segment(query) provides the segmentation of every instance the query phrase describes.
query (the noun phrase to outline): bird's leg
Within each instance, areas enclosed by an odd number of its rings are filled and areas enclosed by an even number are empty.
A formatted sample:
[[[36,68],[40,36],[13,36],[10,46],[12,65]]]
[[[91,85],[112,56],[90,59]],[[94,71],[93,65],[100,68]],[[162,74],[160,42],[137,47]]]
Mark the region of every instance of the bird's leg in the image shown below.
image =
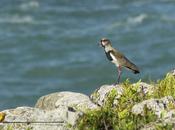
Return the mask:
[[[121,66],[116,67],[118,68],[118,77],[117,82],[119,85],[120,79],[120,75],[121,77],[122,70]]]
[[[119,84],[122,71],[122,67],[120,66],[118,66],[117,69],[118,73],[118,77],[117,82],[113,84],[114,86],[118,84]]]

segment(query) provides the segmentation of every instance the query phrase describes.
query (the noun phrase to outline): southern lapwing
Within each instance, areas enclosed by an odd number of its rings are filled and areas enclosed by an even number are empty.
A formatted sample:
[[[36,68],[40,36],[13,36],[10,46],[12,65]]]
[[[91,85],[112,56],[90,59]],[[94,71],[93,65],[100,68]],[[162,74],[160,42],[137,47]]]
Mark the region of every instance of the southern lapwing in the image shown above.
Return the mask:
[[[125,67],[132,71],[135,74],[140,73],[139,70],[139,68],[125,57],[121,52],[116,49],[113,48],[111,43],[109,39],[105,38],[102,38],[100,42],[100,44],[104,49],[106,55],[108,59],[109,60],[117,66],[118,70],[118,78],[116,84],[115,82],[115,86],[118,82],[119,85],[120,78],[122,71],[122,67]]]

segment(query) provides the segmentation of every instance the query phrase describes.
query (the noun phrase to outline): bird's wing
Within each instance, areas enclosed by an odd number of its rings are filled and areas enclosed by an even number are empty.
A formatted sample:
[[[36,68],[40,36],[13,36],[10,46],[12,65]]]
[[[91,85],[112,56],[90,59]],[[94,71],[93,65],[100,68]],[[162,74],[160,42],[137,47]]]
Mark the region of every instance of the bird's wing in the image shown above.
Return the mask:
[[[138,74],[136,73],[140,73],[139,68],[133,63],[125,57],[124,56],[125,60],[125,64],[123,66],[133,71],[133,73]]]
[[[113,50],[110,50],[110,54],[112,57],[116,57],[116,60],[122,59],[124,56],[122,53],[115,49],[111,49]]]
[[[137,66],[128,59],[119,51],[115,49],[114,49],[110,51],[111,55],[112,55],[117,58],[115,59],[117,60],[119,65],[122,66],[123,66],[131,70],[135,73],[139,73],[139,70]]]

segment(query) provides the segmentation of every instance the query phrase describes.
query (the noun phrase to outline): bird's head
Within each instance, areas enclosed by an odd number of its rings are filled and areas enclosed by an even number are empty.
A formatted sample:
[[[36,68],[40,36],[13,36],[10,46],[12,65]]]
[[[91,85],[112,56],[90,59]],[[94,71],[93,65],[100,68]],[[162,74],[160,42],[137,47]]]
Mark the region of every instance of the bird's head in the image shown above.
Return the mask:
[[[111,44],[110,40],[106,38],[102,38],[100,42],[100,44],[103,48],[104,47],[111,45]]]

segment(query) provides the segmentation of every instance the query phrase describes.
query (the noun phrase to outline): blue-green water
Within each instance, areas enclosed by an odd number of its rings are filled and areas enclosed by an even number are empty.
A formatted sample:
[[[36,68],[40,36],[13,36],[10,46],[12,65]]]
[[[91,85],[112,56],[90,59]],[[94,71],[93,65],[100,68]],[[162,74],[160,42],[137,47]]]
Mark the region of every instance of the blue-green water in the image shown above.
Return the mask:
[[[40,96],[54,92],[61,91],[74,91],[89,94],[98,87],[103,84],[112,84],[116,79],[116,68],[106,58],[102,49],[97,44],[102,37],[108,37],[113,42],[113,46],[121,51],[132,61],[140,67],[141,75],[135,75],[128,71],[123,70],[122,81],[129,77],[133,83],[141,78],[144,81],[154,80],[162,78],[166,72],[173,69],[175,60],[175,0],[85,0],[1,0],[0,3],[0,109],[11,108],[24,105],[30,106],[34,105],[36,101]]]

